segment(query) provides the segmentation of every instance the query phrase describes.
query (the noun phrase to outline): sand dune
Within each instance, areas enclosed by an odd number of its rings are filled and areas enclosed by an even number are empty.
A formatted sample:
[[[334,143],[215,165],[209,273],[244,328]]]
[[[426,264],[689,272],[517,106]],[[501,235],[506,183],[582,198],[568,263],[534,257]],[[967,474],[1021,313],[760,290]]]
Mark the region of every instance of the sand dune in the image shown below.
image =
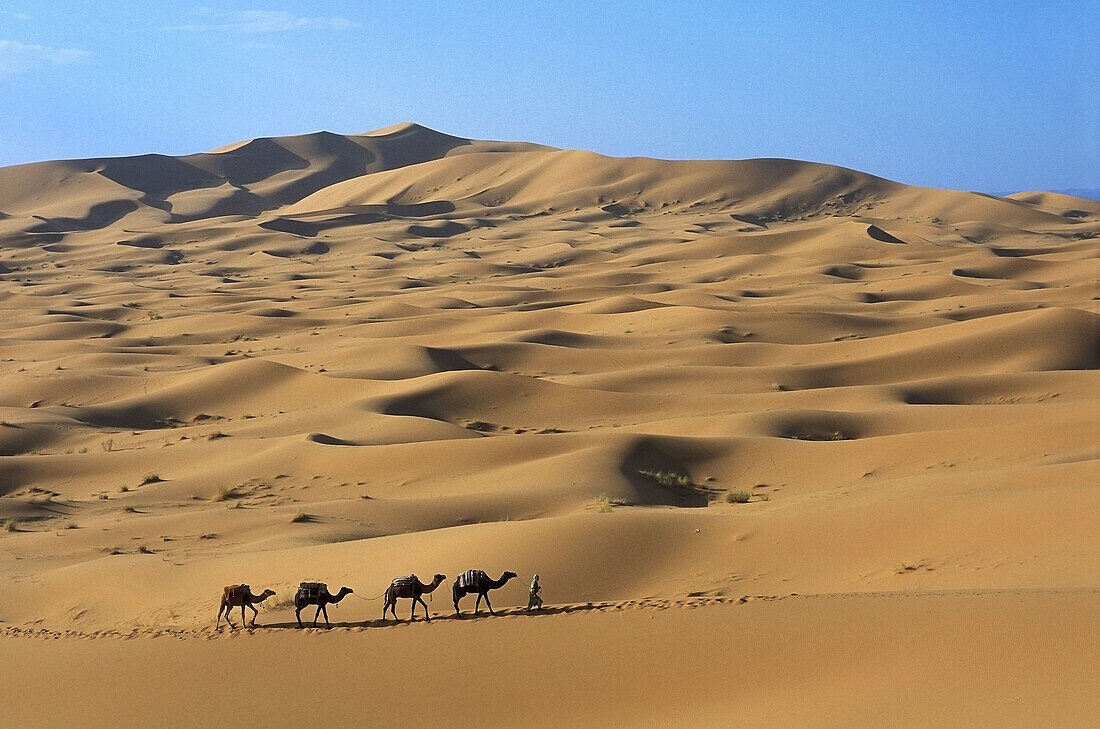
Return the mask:
[[[406,124],[360,135],[315,134],[250,140],[206,153],[46,162],[0,169],[0,373],[0,571],[9,586],[0,605],[0,657],[22,668],[2,684],[10,700],[59,681],[57,650],[78,672],[108,661],[119,667],[99,695],[83,685],[63,693],[46,723],[92,714],[91,726],[131,725],[113,697],[156,665],[186,676],[186,690],[136,692],[135,706],[187,703],[200,721],[231,701],[253,713],[301,683],[307,667],[285,659],[314,647],[338,659],[322,692],[290,703],[275,725],[297,725],[321,706],[339,720],[401,718],[396,708],[423,701],[424,717],[447,724],[448,707],[489,685],[508,688],[480,726],[726,726],[735,718],[777,725],[1007,726],[1076,725],[1096,714],[1090,618],[1100,606],[1100,553],[1094,547],[1100,432],[1096,243],[1100,205],[1044,191],[1001,197],[912,187],[829,165],[788,160],[674,161],[603,156],[524,143],[469,140]],[[455,574],[470,567],[521,575],[492,596],[507,618],[383,628],[377,597],[396,574]],[[308,578],[356,589],[331,614],[341,629],[327,635],[291,634],[293,589]],[[253,634],[211,630],[221,586],[242,581],[276,590]],[[541,573],[551,611],[535,618],[520,613],[531,573]],[[242,702],[226,693],[243,661],[242,645],[259,665]],[[451,613],[449,580],[429,604],[436,619]],[[365,703],[364,682],[384,701]],[[491,647],[471,658],[467,642]]]

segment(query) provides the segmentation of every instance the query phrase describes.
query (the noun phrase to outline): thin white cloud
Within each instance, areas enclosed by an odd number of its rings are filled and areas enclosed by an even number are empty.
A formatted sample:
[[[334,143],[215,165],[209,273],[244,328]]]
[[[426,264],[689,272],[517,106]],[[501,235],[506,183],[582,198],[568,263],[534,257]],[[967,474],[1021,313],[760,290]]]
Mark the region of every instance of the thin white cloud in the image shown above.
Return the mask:
[[[78,62],[86,59],[94,55],[89,51],[78,49],[59,49],[38,45],[24,44],[17,41],[7,40],[0,40],[0,76],[8,76],[43,66],[60,66]]]
[[[281,48],[279,45],[270,43],[253,41],[243,41],[237,44],[237,47],[249,50],[277,50]]]
[[[28,21],[32,19],[31,16],[25,13],[5,10],[0,10],[0,15],[7,17],[13,18],[19,20]]]
[[[359,27],[361,23],[341,17],[311,17],[297,16],[285,11],[261,10],[247,10],[225,11],[212,8],[202,8],[197,11],[207,22],[168,26],[163,30],[180,31],[230,32],[251,34],[314,30],[339,30]]]

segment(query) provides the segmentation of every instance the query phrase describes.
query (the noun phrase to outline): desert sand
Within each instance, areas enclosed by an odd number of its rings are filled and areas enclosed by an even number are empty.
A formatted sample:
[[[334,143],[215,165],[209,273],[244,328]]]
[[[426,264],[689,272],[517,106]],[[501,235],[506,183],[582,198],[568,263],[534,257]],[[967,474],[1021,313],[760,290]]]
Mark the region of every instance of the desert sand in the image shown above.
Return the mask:
[[[324,720],[363,727],[415,720],[435,726],[1089,726],[1100,717],[1097,618],[1100,614],[1100,383],[1098,361],[1100,203],[1041,191],[1004,197],[913,187],[836,166],[791,160],[683,161],[609,157],[533,144],[468,140],[408,123],[366,134],[260,138],[202,154],[56,161],[0,168],[0,580],[0,694],[14,726],[207,726],[232,711],[274,727]],[[449,576],[430,601],[432,620],[383,624],[379,597],[395,575]],[[499,616],[453,619],[450,581],[468,567],[520,575],[490,596]],[[293,591],[305,579],[356,590],[330,611],[332,631],[295,626]],[[222,586],[242,582],[275,590],[248,631],[213,626]],[[526,585],[539,572],[548,609],[528,615]]]

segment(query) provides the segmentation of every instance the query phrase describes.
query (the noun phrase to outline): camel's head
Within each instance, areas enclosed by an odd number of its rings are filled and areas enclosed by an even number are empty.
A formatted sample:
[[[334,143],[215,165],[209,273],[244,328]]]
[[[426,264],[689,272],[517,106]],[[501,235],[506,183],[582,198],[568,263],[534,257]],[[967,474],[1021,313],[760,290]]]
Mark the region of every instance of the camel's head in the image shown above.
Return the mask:
[[[438,573],[434,575],[433,583],[437,585],[443,583],[447,579],[445,575]]]
[[[339,597],[343,597],[349,594],[353,594],[354,590],[351,588],[345,586],[340,589],[339,593]]]
[[[503,579],[506,581],[518,577],[516,573],[509,571],[503,573]]]
[[[258,597],[259,601],[267,600],[268,597],[272,597],[276,595],[275,591],[270,589],[265,589]]]

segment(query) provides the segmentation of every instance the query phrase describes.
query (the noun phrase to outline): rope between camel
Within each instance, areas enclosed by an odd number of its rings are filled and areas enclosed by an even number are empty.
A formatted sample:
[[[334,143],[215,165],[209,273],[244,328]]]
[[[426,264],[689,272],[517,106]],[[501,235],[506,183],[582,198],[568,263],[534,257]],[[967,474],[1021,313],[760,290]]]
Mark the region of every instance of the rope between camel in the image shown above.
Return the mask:
[[[376,597],[368,598],[363,597],[351,592],[352,596],[364,601],[374,601],[385,597],[386,592],[384,592]]]

